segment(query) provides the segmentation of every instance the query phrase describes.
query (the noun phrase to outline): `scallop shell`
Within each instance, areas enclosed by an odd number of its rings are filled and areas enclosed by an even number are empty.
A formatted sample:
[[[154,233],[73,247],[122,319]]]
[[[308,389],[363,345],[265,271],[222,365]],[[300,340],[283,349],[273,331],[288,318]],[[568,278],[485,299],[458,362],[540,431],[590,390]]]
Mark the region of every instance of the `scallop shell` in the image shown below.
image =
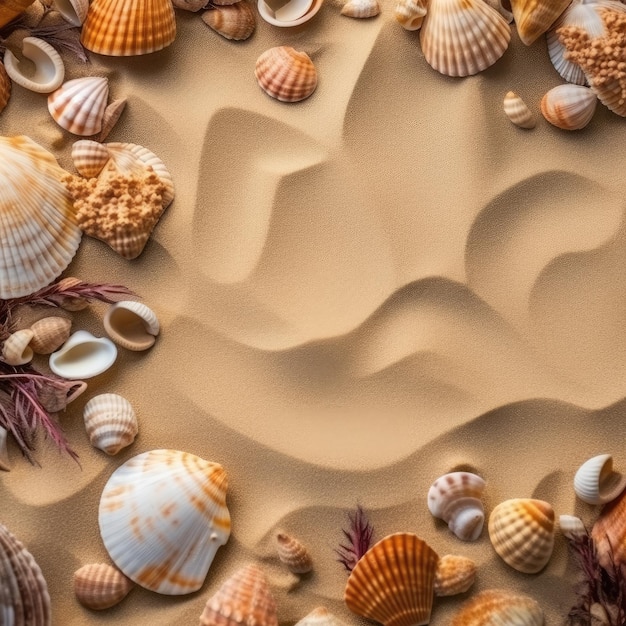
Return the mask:
[[[87,331],[79,330],[72,334],[61,348],[50,355],[49,362],[50,369],[60,377],[71,380],[90,378],[99,375],[111,367],[117,358],[117,350],[114,343],[106,338],[97,338]]]
[[[583,463],[576,473],[574,479],[574,489],[577,496],[586,503],[594,505],[605,504],[618,497],[626,487],[626,476],[613,470],[613,457],[608,454],[602,454],[594,457]]]
[[[505,19],[497,11],[481,0],[430,0],[428,11],[420,31],[420,42],[425,59],[433,69],[447,76],[462,77],[478,73],[493,65],[505,52],[510,42],[511,30]]]
[[[89,7],[89,0],[54,0],[54,5],[57,11],[62,15],[65,20],[74,26],[80,27],[85,22]]]
[[[386,537],[373,546],[357,563],[349,576],[344,595],[344,599],[349,609],[356,614],[379,622],[385,626],[416,626],[429,624],[434,595],[434,581],[439,557],[423,540],[410,533],[396,533]]]
[[[254,625],[273,626],[278,626],[275,601],[266,578],[261,569],[255,565],[248,565],[238,571],[225,582],[221,586],[215,594],[208,600],[200,617],[200,626],[250,626]]]
[[[68,340],[72,321],[67,318],[55,316],[50,316],[41,319],[31,325],[30,329],[33,334],[30,344],[30,346],[35,353],[45,355],[50,354],[56,350]]]
[[[476,573],[476,565],[474,561],[466,557],[454,555],[446,555],[439,560],[437,566],[434,584],[434,592],[436,596],[447,596],[456,595],[468,591],[475,581]]]
[[[86,565],[74,572],[74,591],[78,600],[83,606],[95,610],[102,610],[113,607],[121,602],[134,587],[134,583],[115,568],[107,564],[99,563]]]
[[[550,504],[541,500],[529,499],[511,499],[503,502],[494,508],[489,519],[489,534],[493,547],[502,559],[510,566],[523,573],[537,573],[548,563],[552,553],[554,544],[554,511]]]
[[[512,91],[509,91],[506,95],[503,102],[504,111],[513,124],[524,129],[533,129],[536,125],[536,119],[534,115],[530,110],[521,97]]]
[[[0,113],[4,110],[9,100],[11,94],[11,90],[12,84],[10,79],[2,62],[0,62]]]
[[[277,538],[277,550],[280,561],[285,564],[292,573],[301,574],[306,573],[312,570],[313,565],[311,557],[307,549],[296,539],[284,533],[278,533]]]
[[[159,323],[155,313],[143,303],[132,301],[119,301],[109,307],[103,319],[104,328],[111,339],[121,347],[134,351],[141,351],[149,349],[154,344],[160,329]]]
[[[591,535],[595,543],[599,561],[608,571],[612,571],[612,563],[626,565],[626,490],[619,497],[604,506],[591,531]]]
[[[429,509],[432,515],[447,522],[450,529],[455,535],[464,541],[473,541],[479,538],[482,531],[484,520],[484,508],[480,499],[485,487],[485,481],[478,475],[467,472],[453,472],[440,477],[432,485],[429,490],[427,500]]]
[[[546,120],[553,125],[565,130],[578,130],[587,126],[593,117],[597,103],[597,97],[589,88],[577,85],[565,84],[553,88],[546,93],[541,102],[541,111]]]
[[[115,565],[129,578],[147,589],[166,595],[180,595],[193,592],[201,587],[218,548],[226,543],[230,534],[230,516],[225,502],[227,487],[226,473],[219,464],[206,461],[192,454],[174,450],[153,450],[134,457],[116,469],[104,488],[100,502],[99,513],[100,532],[105,546]]]
[[[297,51],[289,46],[281,46],[272,48],[261,54],[256,63],[255,75],[260,86],[270,96],[284,102],[297,102],[305,99],[313,93],[317,85],[317,72],[313,63],[306,53]]]
[[[71,154],[74,166],[81,176],[88,178],[94,178],[98,176],[105,166],[111,157],[106,145],[90,140],[78,140],[72,146],[72,150]]]
[[[381,10],[378,0],[348,0],[342,8],[341,13],[342,15],[355,18],[366,18],[373,17],[379,14]]]
[[[3,0],[0,4],[0,29],[21,14],[35,1],[33,0]]]
[[[411,31],[415,31],[420,29],[427,11],[427,0],[399,0],[396,5],[394,11],[394,18],[400,23],[404,29]]]
[[[111,393],[106,393],[95,396],[85,405],[83,415],[85,426],[91,445],[110,455],[115,455],[122,449],[132,444],[138,432],[138,424],[136,416],[131,404],[122,396]]]
[[[81,33],[81,42],[85,48],[96,53],[111,56],[133,56],[151,53],[167,47],[174,41],[176,34],[176,26],[174,9],[170,0],[94,0],[91,4]]]
[[[508,591],[489,589],[481,592],[463,604],[460,610],[452,619],[451,626],[502,626],[506,625],[517,626],[544,626],[544,614],[538,603],[532,597]]]
[[[254,31],[256,26],[256,19],[253,11],[247,1],[243,0],[233,4],[215,8],[204,12],[202,15],[202,19],[208,26],[227,39],[239,41],[244,40],[250,37]]]
[[[59,88],[63,81],[65,73],[64,63],[58,52],[48,43],[36,37],[25,37],[22,43],[22,54],[34,64],[35,69],[34,73],[24,73],[23,69],[15,55],[8,48],[5,52],[4,61],[6,72],[14,82],[31,91],[39,93],[49,93]]]
[[[318,607],[302,619],[295,624],[295,626],[345,626],[345,624],[331,613],[324,607]]]
[[[0,227],[0,239],[3,243],[0,249],[0,300],[28,295],[47,285],[69,265],[80,243],[81,232],[76,225],[71,200],[60,179],[65,173],[57,164],[53,156],[30,139],[24,136],[9,138],[0,137],[0,213],[3,217]]]
[[[7,445],[7,441],[8,431],[0,425],[0,470],[5,471],[10,471],[10,462],[8,454]]]
[[[33,331],[29,329],[23,329],[14,332],[5,340],[2,349],[2,356],[4,361],[8,364],[14,366],[24,365],[32,360],[34,355],[33,351],[29,344],[33,337]]]
[[[4,525],[0,524],[0,579],[2,583],[0,587],[0,615],[1,623],[10,626],[51,626],[51,607],[47,584],[37,563],[32,555],[24,546]]]
[[[48,97],[48,108],[51,115],[60,126],[71,133],[82,136],[89,136],[101,132],[104,113],[106,109],[109,91],[108,80],[102,77],[85,77],[71,80],[65,83]]]
[[[572,0],[511,0],[511,8],[520,38],[525,45],[530,45],[544,33],[548,31],[569,5]]]
[[[569,539],[575,539],[579,537],[586,536],[588,533],[581,519],[575,516],[567,515],[560,515],[559,520],[559,528],[564,536]]]

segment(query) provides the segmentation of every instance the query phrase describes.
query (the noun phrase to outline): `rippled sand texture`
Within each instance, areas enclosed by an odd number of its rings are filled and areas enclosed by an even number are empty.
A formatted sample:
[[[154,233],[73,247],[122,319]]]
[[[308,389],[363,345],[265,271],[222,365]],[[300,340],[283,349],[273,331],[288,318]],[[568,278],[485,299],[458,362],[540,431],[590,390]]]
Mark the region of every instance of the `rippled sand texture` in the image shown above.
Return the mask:
[[[558,513],[576,513],[591,522],[595,510],[574,500],[571,478],[580,463],[596,453],[613,452],[618,467],[626,467],[622,442],[626,434],[626,271],[624,121],[600,107],[588,129],[569,135],[541,121],[533,132],[516,129],[500,110],[506,91],[516,89],[537,112],[541,94],[560,82],[540,41],[528,49],[517,39],[497,66],[476,77],[456,81],[436,74],[424,63],[416,33],[405,32],[392,20],[392,1],[377,19],[360,21],[339,16],[340,4],[329,0],[311,24],[289,32],[260,23],[254,36],[244,44],[224,41],[192,14],[178,15],[179,36],[172,48],[143,59],[95,59],[91,67],[68,66],[68,79],[87,73],[108,74],[114,97],[128,96],[128,109],[110,139],[144,144],[162,157],[174,176],[178,193],[140,259],[128,263],[99,242],[86,239],[68,273],[90,280],[121,282],[138,291],[159,315],[164,330],[149,354],[124,354],[114,369],[95,380],[61,420],[82,461],[80,468],[40,441],[41,469],[29,466],[12,447],[13,472],[0,475],[0,520],[28,545],[49,581],[56,625],[72,626],[108,623],[159,626],[196,623],[205,601],[235,568],[255,558],[265,563],[276,592],[281,624],[291,624],[322,603],[351,624],[366,624],[349,615],[341,600],[346,577],[334,556],[346,515],[359,501],[371,514],[378,538],[395,531],[417,531],[440,553],[468,554],[480,565],[475,591],[492,587],[517,589],[537,597],[546,612],[548,626],[560,624],[574,599],[569,590],[576,577],[561,537],[547,570],[534,577],[513,572],[494,554],[485,531],[477,543],[462,544],[426,511],[427,488],[436,477],[458,467],[475,469],[487,479],[486,510],[509,497],[539,497],[550,501]],[[223,464],[230,475],[231,542],[221,549],[202,590],[190,597],[170,598],[137,589],[118,607],[98,615],[78,606],[71,589],[73,571],[85,563],[107,559],[97,528],[97,507],[102,487],[114,469],[130,456],[158,447],[175,447]],[[256,86],[254,61],[267,47],[288,43],[310,53],[319,70],[319,88],[307,102],[289,106],[270,99]],[[89,447],[80,417],[86,400],[100,392],[119,392],[133,402],[141,421],[138,440],[114,459]],[[47,115],[44,98],[17,88],[0,121],[1,135],[25,133],[51,149],[68,168],[71,140]],[[290,531],[308,544],[315,560],[315,573],[298,584],[275,562],[272,541],[278,529]],[[444,626],[465,596],[437,602],[431,624]],[[76,315],[76,324],[102,335],[102,307]]]

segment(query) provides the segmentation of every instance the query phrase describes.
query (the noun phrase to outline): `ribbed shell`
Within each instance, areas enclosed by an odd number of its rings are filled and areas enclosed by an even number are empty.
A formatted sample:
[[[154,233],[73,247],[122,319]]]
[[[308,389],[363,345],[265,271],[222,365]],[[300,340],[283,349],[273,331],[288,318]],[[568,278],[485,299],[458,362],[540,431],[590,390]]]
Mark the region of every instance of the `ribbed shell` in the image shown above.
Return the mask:
[[[450,626],[544,626],[543,612],[538,603],[531,597],[503,590],[485,590],[464,603],[459,611],[453,618]]]
[[[591,534],[596,546],[600,563],[611,572],[611,551],[615,563],[626,564],[626,490],[619,497],[605,506],[592,528]]]
[[[468,591],[475,581],[476,573],[476,565],[474,561],[466,557],[454,555],[446,555],[438,561],[435,577],[434,588],[434,592],[436,596],[447,596],[456,595]]]
[[[366,18],[373,17],[379,14],[381,10],[378,0],[348,0],[341,10],[342,15],[355,18]]]
[[[577,471],[574,478],[574,489],[578,497],[586,503],[595,505],[600,504],[605,504],[618,497],[626,487],[626,476],[613,470],[613,457],[608,454],[602,454],[587,460]]]
[[[260,86],[270,96],[284,102],[295,102],[303,100],[313,93],[317,85],[317,72],[313,63],[305,52],[300,52],[289,46],[278,46],[270,49],[261,54],[256,63],[255,75]]]
[[[103,320],[104,328],[113,341],[122,347],[134,351],[142,351],[148,349],[154,345],[156,337],[159,333],[160,327],[156,314],[143,303],[134,301],[119,301],[110,306],[106,312]]]
[[[81,233],[76,225],[71,200],[65,188],[59,181],[64,172],[57,164],[53,156],[26,136],[8,138],[0,137],[0,242],[0,299],[6,299],[28,295],[47,285],[69,265],[80,243]]]
[[[541,102],[541,110],[545,119],[553,125],[564,130],[578,130],[587,126],[593,117],[597,104],[597,97],[589,88],[571,84],[564,84],[553,88],[544,95]]]
[[[0,62],[0,114],[6,106],[9,100],[11,94],[11,90],[12,84],[10,79],[2,62]]]
[[[65,69],[63,61],[56,49],[44,40],[34,37],[25,37],[22,43],[22,53],[24,57],[32,61],[35,67],[34,73],[30,72],[25,74],[18,60],[9,49],[5,50],[4,62],[7,73],[13,81],[26,89],[38,93],[49,93],[59,88],[63,81],[65,74]]]
[[[505,113],[512,123],[521,128],[526,129],[533,129],[536,125],[536,117],[530,110],[521,97],[512,91],[509,91],[506,95],[503,102],[503,108]]]
[[[193,592],[201,587],[218,548],[226,543],[230,534],[230,517],[226,504],[227,477],[222,467],[189,453],[173,450],[152,450],[132,458],[117,469],[104,487],[99,508],[99,527],[104,544],[115,565],[127,576],[145,588],[165,595],[180,595]]]
[[[55,316],[50,316],[41,319],[31,325],[30,329],[33,335],[29,345],[36,354],[50,354],[59,348],[69,338],[72,321],[67,318]]]
[[[206,11],[202,15],[202,19],[208,26],[227,39],[239,41],[244,40],[250,37],[254,31],[256,26],[256,19],[253,10],[247,1],[243,0],[231,5],[227,5],[219,7]]]
[[[81,41],[84,47],[96,53],[111,56],[133,56],[151,53],[167,47],[174,41],[176,34],[176,26],[174,9],[170,0],[94,0],[91,4],[82,30]]]
[[[344,599],[349,609],[356,614],[379,622],[385,626],[416,626],[429,624],[434,595],[434,580],[439,557],[423,540],[410,533],[397,533],[386,537],[373,546],[359,561],[349,576],[344,595]]]
[[[4,342],[2,348],[2,357],[4,361],[10,365],[15,366],[23,365],[31,361],[34,355],[32,348],[28,346],[33,337],[33,332],[29,329],[23,329],[13,332]]]
[[[541,500],[529,499],[512,499],[503,502],[494,508],[489,519],[489,534],[493,547],[502,559],[509,565],[518,571],[525,573],[537,573],[547,564],[552,554],[554,543],[554,511],[550,504]]]
[[[572,0],[511,0],[511,6],[514,18],[520,38],[526,45],[530,45],[544,33],[547,32],[554,23],[561,15]]]
[[[96,395],[85,405],[83,415],[85,426],[91,445],[110,455],[115,455],[122,449],[132,444],[138,432],[138,424],[136,415],[129,401],[119,395],[111,393]]]
[[[275,602],[265,576],[260,568],[255,565],[248,565],[238,571],[225,582],[207,602],[199,620],[200,626],[278,626]]]
[[[95,141],[89,140],[79,140],[72,145],[72,159],[75,167],[81,176],[88,178],[94,178],[100,173],[110,158],[109,152],[106,146]]]
[[[104,563],[84,565],[74,573],[74,591],[77,598],[82,605],[93,610],[102,610],[113,607],[122,601],[134,586],[133,582],[125,576],[116,568]]]
[[[40,568],[32,555],[24,546],[4,525],[0,524],[0,588],[0,624],[8,626],[52,626],[50,599],[46,582]]]
[[[94,140],[100,142],[104,142],[118,121],[125,109],[127,100],[124,98],[121,99],[117,99],[110,103],[105,110],[102,121],[102,127],[100,132],[94,136]]]
[[[295,624],[295,626],[346,626],[345,623],[340,620],[326,609],[325,607],[318,607],[302,619]]]
[[[412,31],[419,30],[423,24],[423,20],[427,12],[427,0],[398,0],[394,10],[394,18],[407,30]]]
[[[420,31],[420,42],[425,59],[435,70],[447,76],[462,77],[477,74],[494,64],[505,52],[510,42],[511,30],[507,22],[497,11],[481,0],[431,0]]]
[[[291,572],[298,574],[306,573],[312,570],[313,565],[311,557],[307,549],[296,539],[284,533],[277,534],[277,550],[280,561],[286,565]]]

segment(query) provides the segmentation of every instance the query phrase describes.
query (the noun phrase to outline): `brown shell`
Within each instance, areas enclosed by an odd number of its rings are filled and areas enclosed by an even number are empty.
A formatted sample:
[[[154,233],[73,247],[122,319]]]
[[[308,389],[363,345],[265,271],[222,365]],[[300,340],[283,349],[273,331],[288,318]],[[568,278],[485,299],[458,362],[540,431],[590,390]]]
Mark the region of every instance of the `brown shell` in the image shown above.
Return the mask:
[[[277,550],[280,561],[286,565],[291,572],[298,574],[310,572],[313,566],[311,556],[305,547],[296,539],[284,533],[277,534]]]
[[[11,93],[11,88],[12,84],[10,79],[3,65],[0,61],[0,114],[6,106],[10,97]]]
[[[45,355],[50,354],[56,350],[69,338],[72,321],[67,318],[55,316],[50,316],[41,319],[34,323],[30,329],[33,335],[29,345],[35,353]]]
[[[243,0],[231,5],[220,6],[206,11],[202,14],[202,19],[208,26],[227,39],[237,41],[244,40],[250,37],[254,31],[256,26],[256,19],[253,11],[248,2]]]
[[[317,72],[314,65],[308,55],[304,52],[300,52],[289,46],[278,46],[270,49],[261,54],[256,63],[255,75],[260,86],[270,96],[284,102],[297,102],[305,99],[313,93],[317,85]]]
[[[468,591],[475,581],[476,573],[476,565],[474,561],[466,557],[455,555],[446,555],[439,560],[435,574],[434,591],[436,596],[449,596],[459,594]]]
[[[603,507],[601,513],[592,528],[591,534],[596,546],[600,563],[611,572],[611,550],[614,563],[626,564],[626,490],[619,497]]]
[[[561,15],[570,4],[571,0],[511,0],[511,7],[520,39],[527,45],[531,45],[541,35],[549,30],[552,25]]]
[[[135,585],[132,581],[116,568],[107,564],[99,563],[86,565],[74,572],[74,589],[76,597],[83,606],[96,610],[103,610],[116,605],[123,600]]]
[[[518,626],[543,626],[544,622],[543,611],[534,599],[524,595],[502,590],[485,590],[464,603],[459,611],[452,620],[450,626],[500,626],[507,624]]]

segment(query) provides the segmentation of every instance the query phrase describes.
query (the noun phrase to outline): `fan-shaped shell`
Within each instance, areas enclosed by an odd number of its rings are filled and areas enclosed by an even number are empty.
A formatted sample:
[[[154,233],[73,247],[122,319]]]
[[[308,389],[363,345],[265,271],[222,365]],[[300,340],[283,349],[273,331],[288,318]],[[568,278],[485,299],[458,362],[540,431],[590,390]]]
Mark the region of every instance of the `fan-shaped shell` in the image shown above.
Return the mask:
[[[473,75],[486,69],[495,63],[505,52],[510,42],[511,30],[505,19],[501,15],[482,0],[431,0],[420,31],[420,41],[425,60],[437,71],[448,76],[464,76]]]
[[[295,626],[345,626],[345,624],[324,607],[318,607],[302,619],[295,624]]]
[[[57,375],[70,380],[76,380],[94,377],[102,373],[111,367],[117,358],[117,350],[114,343],[106,338],[97,338],[87,331],[79,330],[72,334],[62,347],[50,355],[49,362],[50,369]]]
[[[4,428],[0,426],[0,470],[5,471],[10,471],[10,464],[7,447],[7,441],[8,431]]]
[[[193,592],[201,587],[218,548],[226,543],[230,534],[230,516],[226,505],[227,477],[222,467],[189,453],[173,450],[153,450],[131,458],[114,472],[104,488],[100,502],[99,513],[100,532],[105,546],[115,565],[129,578],[145,588],[165,595],[180,595]]]
[[[56,316],[50,316],[41,319],[31,325],[30,330],[34,333],[30,342],[30,346],[35,353],[45,355],[53,352],[66,342],[69,337],[72,321],[67,318]]]
[[[554,544],[554,511],[549,503],[534,499],[512,499],[503,502],[494,508],[489,519],[489,534],[493,547],[502,559],[509,565],[518,571],[525,573],[537,573],[548,563],[552,553]]]
[[[35,69],[34,73],[25,73],[17,58],[9,49],[5,50],[4,62],[7,73],[14,82],[31,91],[39,93],[49,93],[59,88],[63,81],[65,73],[64,63],[58,52],[48,43],[41,39],[34,37],[25,37],[22,43],[22,55],[34,63]]]
[[[34,0],[3,0],[0,4],[0,29],[22,13],[32,4]]]
[[[33,351],[29,344],[33,337],[33,332],[29,329],[23,329],[14,332],[5,340],[2,349],[2,356],[4,361],[8,364],[14,366],[24,365],[32,360],[34,355]]]
[[[47,285],[68,266],[80,243],[81,232],[76,225],[71,200],[60,179],[65,174],[52,155],[28,138],[22,136],[9,138],[0,137],[0,213],[3,217],[0,227],[0,290],[0,299],[13,298],[28,295]]]
[[[313,93],[317,85],[317,72],[313,63],[306,53],[298,51],[289,46],[280,46],[269,49],[260,56],[256,63],[255,75],[260,86],[270,96],[284,102],[295,102],[303,100]]]
[[[612,571],[612,563],[626,565],[626,490],[619,497],[604,506],[591,531],[591,535],[594,540],[600,562],[608,571]]]
[[[174,9],[170,0],[94,0],[91,4],[81,33],[81,42],[85,48],[96,53],[111,56],[133,56],[151,53],[167,47],[174,41],[176,34],[176,26]]]
[[[578,130],[587,126],[593,117],[597,103],[596,95],[587,87],[569,84],[564,84],[553,88],[546,93],[541,102],[541,110],[545,119],[553,125],[565,130]]]
[[[474,561],[466,557],[455,555],[446,555],[438,561],[435,575],[434,588],[434,592],[436,596],[447,596],[456,595],[468,591],[475,581],[476,573],[476,565]]]
[[[12,84],[10,79],[2,62],[0,62],[0,114],[6,106],[9,100],[11,94],[11,90]]]
[[[439,557],[423,540],[410,533],[397,533],[386,537],[373,546],[357,563],[349,576],[344,595],[344,599],[349,609],[356,614],[379,622],[385,626],[417,626],[429,623],[434,595],[434,586],[435,574]]]
[[[277,550],[280,561],[286,565],[291,572],[298,574],[306,573],[312,570],[313,565],[311,557],[307,549],[296,539],[284,533],[278,533],[277,538]]]
[[[549,29],[569,5],[572,0],[511,0],[511,8],[520,38],[526,45],[530,45]]]
[[[254,31],[256,26],[256,19],[253,11],[247,1],[243,0],[234,4],[214,8],[203,13],[201,18],[208,26],[227,39],[239,41],[244,40],[250,37]]]
[[[143,303],[132,301],[119,301],[110,306],[103,319],[104,328],[111,339],[120,346],[133,351],[142,351],[150,348],[154,344],[160,329],[159,323],[155,313]]]
[[[464,603],[458,613],[452,619],[451,626],[543,626],[544,622],[543,612],[538,603],[532,598],[525,595],[502,590],[485,590]]]
[[[93,178],[98,176],[110,159],[110,155],[106,145],[92,140],[78,140],[72,146],[72,158],[74,166],[81,176],[88,178]]]
[[[85,405],[83,415],[87,434],[92,445],[110,455],[115,455],[122,449],[132,444],[138,432],[138,424],[136,415],[129,401],[119,395],[111,393],[106,393],[95,396]]]
[[[103,610],[116,605],[122,601],[134,586],[133,582],[125,576],[116,568],[104,563],[84,565],[74,573],[74,591],[77,598],[82,605],[93,610]]]
[[[342,15],[355,18],[366,18],[373,17],[379,14],[381,10],[378,0],[348,0],[342,8],[341,13]]]
[[[536,119],[534,115],[530,110],[521,97],[512,91],[509,91],[505,96],[503,104],[504,111],[513,124],[524,129],[533,129],[536,125]]]
[[[567,515],[560,515],[559,520],[559,527],[563,535],[569,539],[573,539],[588,535],[587,531],[581,519],[575,516]]]
[[[427,0],[399,0],[396,5],[394,11],[394,17],[406,30],[413,31],[418,30],[422,27],[423,20],[427,12]]]
[[[75,26],[80,27],[84,22],[87,16],[89,5],[89,0],[54,0],[54,5],[56,9],[63,17],[66,21]]]
[[[608,454],[602,454],[587,460],[577,471],[574,478],[574,490],[580,499],[589,504],[605,504],[618,497],[626,487],[626,476],[613,470],[613,457]]]

